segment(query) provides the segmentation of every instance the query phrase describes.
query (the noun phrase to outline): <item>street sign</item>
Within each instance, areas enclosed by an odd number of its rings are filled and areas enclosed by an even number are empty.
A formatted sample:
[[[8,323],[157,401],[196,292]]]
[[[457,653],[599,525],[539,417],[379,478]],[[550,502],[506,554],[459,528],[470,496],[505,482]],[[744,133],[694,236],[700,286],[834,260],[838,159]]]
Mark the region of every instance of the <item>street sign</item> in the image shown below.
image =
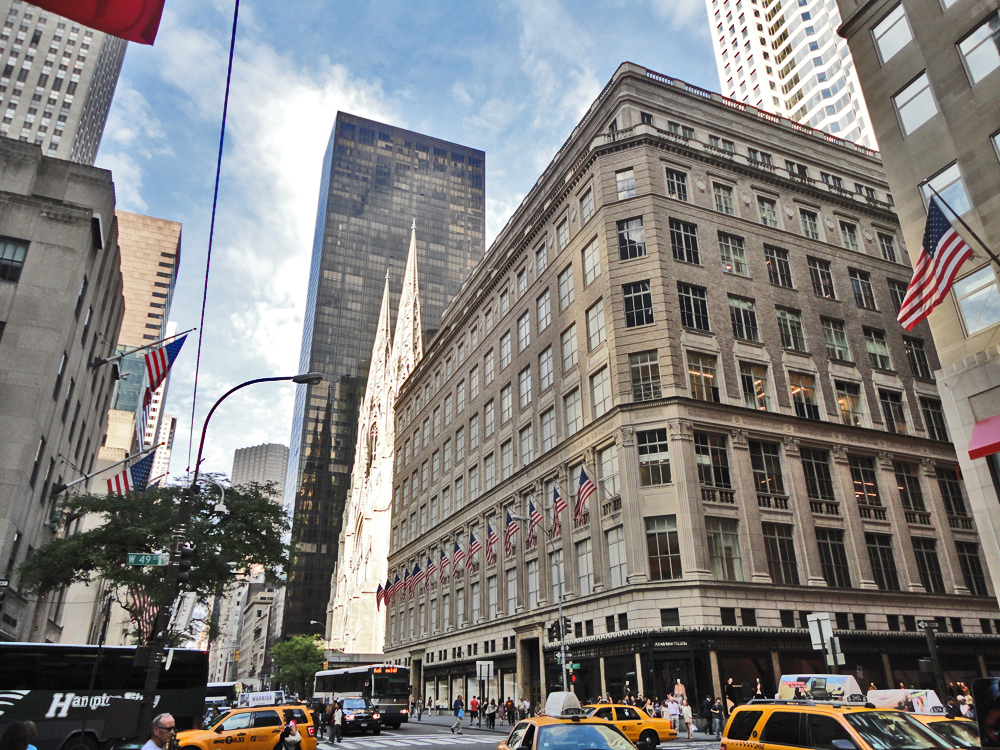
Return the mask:
[[[824,650],[833,634],[829,613],[814,613],[807,615],[807,621],[813,650]]]
[[[476,660],[477,674],[477,678],[480,680],[492,680],[494,676],[494,661]]]
[[[9,583],[10,583],[9,579],[5,578],[0,578],[0,589],[4,589],[9,587]]]
[[[165,553],[127,553],[127,564],[137,566],[166,566],[169,562],[169,554]]]
[[[570,670],[571,669],[575,669],[573,670],[579,669],[581,668],[581,664],[576,662],[574,662],[569,665]]]

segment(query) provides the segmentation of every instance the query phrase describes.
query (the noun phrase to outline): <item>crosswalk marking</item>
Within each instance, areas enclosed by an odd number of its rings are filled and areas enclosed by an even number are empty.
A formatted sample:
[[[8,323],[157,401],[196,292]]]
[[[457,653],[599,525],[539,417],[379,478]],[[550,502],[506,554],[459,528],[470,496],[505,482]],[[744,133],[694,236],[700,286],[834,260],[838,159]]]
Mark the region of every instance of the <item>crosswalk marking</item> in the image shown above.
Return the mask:
[[[499,742],[500,738],[481,736],[451,735],[447,731],[438,733],[405,737],[398,736],[354,737],[345,738],[339,746],[341,750],[352,750],[356,748],[368,748],[379,747],[386,748],[409,747],[440,747],[443,741],[443,735],[450,735],[446,744],[455,745],[472,745],[476,744],[494,746]],[[320,750],[335,750],[333,743],[323,741],[320,745]]]

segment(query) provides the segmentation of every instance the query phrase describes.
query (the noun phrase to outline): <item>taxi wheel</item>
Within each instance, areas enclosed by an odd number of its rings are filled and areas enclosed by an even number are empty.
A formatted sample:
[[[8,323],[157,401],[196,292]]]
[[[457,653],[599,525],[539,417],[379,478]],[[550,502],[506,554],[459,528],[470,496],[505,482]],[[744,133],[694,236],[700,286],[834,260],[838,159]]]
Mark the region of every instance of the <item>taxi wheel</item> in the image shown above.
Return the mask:
[[[372,729],[372,733],[374,737],[375,736],[379,735],[381,731],[381,727],[376,727]]]
[[[651,750],[659,744],[659,738],[656,732],[652,730],[646,730],[640,734],[639,742],[642,743]]]

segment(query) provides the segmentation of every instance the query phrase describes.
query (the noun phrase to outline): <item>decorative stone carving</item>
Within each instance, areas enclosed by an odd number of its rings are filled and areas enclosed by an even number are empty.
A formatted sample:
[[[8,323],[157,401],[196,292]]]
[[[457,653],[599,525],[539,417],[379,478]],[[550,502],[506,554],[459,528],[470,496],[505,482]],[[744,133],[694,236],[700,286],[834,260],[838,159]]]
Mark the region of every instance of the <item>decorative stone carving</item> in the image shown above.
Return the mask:
[[[828,228],[832,230],[835,226],[834,221],[832,217],[827,216],[826,218],[825,216],[825,223],[827,227]]]
[[[794,216],[794,210],[791,205],[785,203],[783,207],[786,217],[791,218]]]
[[[892,471],[893,467],[893,458],[892,454],[886,451],[881,451],[877,453],[878,462],[881,469]]]
[[[686,441],[693,441],[693,424],[690,420],[676,419],[671,419],[667,421],[669,436],[671,440]]]
[[[874,238],[873,234],[869,228],[865,227],[862,231],[864,237],[870,244]]]
[[[784,436],[783,440],[785,451],[785,455],[792,458],[796,458],[800,457],[800,441],[798,438],[790,436]]]
[[[700,192],[705,192],[706,188],[706,184],[705,180],[701,177],[695,177],[695,183]]]
[[[751,203],[751,196],[749,192],[744,189],[741,193],[741,198],[745,205],[749,206]]]
[[[835,462],[839,464],[847,464],[848,460],[847,451],[844,445],[836,444],[831,446],[831,453]]]
[[[734,428],[731,431],[732,444],[734,448],[746,449],[748,446],[748,431],[744,429]]]
[[[921,468],[925,476],[931,478],[936,478],[936,465],[933,459],[928,457],[925,457],[920,459]]]
[[[634,428],[629,426],[625,426],[615,432],[615,442],[619,448],[626,448],[634,446]]]

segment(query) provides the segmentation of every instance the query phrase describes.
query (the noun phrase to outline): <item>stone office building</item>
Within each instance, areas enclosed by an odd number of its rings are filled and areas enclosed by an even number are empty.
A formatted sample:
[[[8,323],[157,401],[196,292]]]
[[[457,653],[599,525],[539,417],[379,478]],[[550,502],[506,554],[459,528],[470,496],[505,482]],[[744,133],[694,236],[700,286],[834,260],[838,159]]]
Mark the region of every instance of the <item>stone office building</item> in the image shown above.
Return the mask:
[[[390,578],[469,546],[470,534],[486,546],[491,528],[499,535],[492,564],[483,548],[465,568],[396,596],[387,610],[386,658],[411,665],[415,693],[445,701],[476,693],[475,660],[492,659],[497,676],[487,696],[541,699],[561,679],[550,631],[562,586],[578,694],[638,692],[662,696],[678,677],[698,695],[719,694],[726,678],[773,693],[779,673],[824,671],[804,627],[809,612],[831,612],[851,671],[863,685],[922,684],[917,660],[927,654],[918,621],[936,617],[948,679],[966,679],[998,669],[994,629],[1000,616],[983,564],[931,372],[938,362],[926,325],[903,335],[894,314],[911,273],[877,153],[631,64],[623,64],[539,180],[443,316],[441,328],[398,396]],[[544,507],[548,529],[555,489],[570,503],[557,539],[529,541],[522,525],[509,555],[503,540],[508,512],[524,517],[528,501]],[[572,517],[582,469],[596,484],[581,523]]]

